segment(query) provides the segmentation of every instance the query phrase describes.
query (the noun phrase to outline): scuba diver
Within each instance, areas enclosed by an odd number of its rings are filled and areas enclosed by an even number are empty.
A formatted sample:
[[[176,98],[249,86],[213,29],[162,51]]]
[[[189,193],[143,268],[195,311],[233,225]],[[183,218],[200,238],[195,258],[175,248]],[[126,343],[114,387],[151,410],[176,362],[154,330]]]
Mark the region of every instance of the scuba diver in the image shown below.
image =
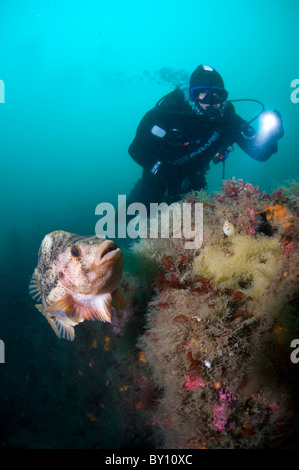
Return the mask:
[[[277,142],[284,134],[281,116],[278,111],[264,111],[263,104],[256,100],[227,100],[228,94],[222,78],[218,72],[210,66],[199,65],[191,75],[189,88],[177,88],[161,99],[154,108],[145,114],[138,127],[135,138],[129,148],[129,154],[143,169],[143,174],[128,198],[128,204],[135,201],[141,202],[148,207],[151,202],[165,202],[169,204],[180,199],[181,195],[192,190],[207,189],[205,177],[211,162],[224,162],[235,143],[252,158],[259,161],[265,161],[278,150]],[[235,111],[232,101],[255,101],[262,105],[262,111],[248,122],[241,118]],[[259,117],[262,124],[256,132],[250,123]]]

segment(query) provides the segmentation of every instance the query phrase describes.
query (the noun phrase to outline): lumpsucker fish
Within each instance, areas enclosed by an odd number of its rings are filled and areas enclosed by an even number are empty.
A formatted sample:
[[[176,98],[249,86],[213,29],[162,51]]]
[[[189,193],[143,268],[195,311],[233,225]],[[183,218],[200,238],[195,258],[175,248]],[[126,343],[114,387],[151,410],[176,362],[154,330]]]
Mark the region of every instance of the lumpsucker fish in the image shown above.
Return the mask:
[[[124,309],[126,304],[120,286],[123,269],[122,252],[113,241],[95,236],[82,236],[59,230],[50,233],[45,236],[39,249],[38,258],[38,264],[34,271],[29,287],[29,293],[37,302],[36,307],[44,315],[58,337],[73,341],[75,336],[74,327],[85,320],[100,320],[106,322],[111,322],[111,309],[113,305],[117,308]]]

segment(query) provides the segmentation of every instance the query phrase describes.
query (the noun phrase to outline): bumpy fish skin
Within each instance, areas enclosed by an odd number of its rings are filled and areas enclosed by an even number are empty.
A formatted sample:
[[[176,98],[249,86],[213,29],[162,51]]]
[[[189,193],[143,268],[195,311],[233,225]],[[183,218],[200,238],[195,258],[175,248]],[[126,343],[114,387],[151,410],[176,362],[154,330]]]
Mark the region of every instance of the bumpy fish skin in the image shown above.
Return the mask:
[[[56,260],[59,254],[66,249],[69,243],[75,242],[77,236],[63,231],[55,231],[45,236],[40,246],[38,256],[38,264],[35,269],[35,273],[37,277],[37,283],[43,304],[46,308],[49,305],[48,298],[52,291],[58,284],[58,278],[56,274]],[[64,287],[63,290],[65,292]]]
[[[36,306],[47,319],[57,336],[70,340],[74,340],[74,326],[87,319],[111,322],[111,313],[112,297],[119,308],[124,308],[125,304],[119,286],[123,269],[121,250],[111,241],[94,236],[86,237],[62,231],[54,231],[44,237],[39,250],[38,264],[34,272],[29,288],[31,296],[36,300],[41,301]]]

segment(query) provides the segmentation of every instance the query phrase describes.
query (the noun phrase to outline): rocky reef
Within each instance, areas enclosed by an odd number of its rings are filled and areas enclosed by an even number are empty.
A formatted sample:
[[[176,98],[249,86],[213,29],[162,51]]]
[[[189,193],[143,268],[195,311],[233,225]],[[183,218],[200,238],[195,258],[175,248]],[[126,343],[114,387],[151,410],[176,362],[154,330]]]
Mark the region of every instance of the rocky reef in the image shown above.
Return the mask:
[[[115,359],[122,362],[124,380],[127,388],[122,390],[124,420],[134,429],[133,420],[144,422],[153,446],[163,448],[257,448],[290,446],[298,433],[296,422],[298,418],[298,364],[291,362],[291,342],[299,336],[298,304],[299,262],[298,240],[299,236],[299,185],[294,182],[270,195],[241,180],[230,179],[224,182],[221,191],[213,196],[201,191],[188,194],[180,203],[203,203],[203,245],[197,250],[186,249],[183,239],[144,239],[132,246],[125,260],[125,274],[123,284],[129,307],[124,314],[114,313],[112,340]],[[222,231],[225,220],[234,228],[229,237]]]

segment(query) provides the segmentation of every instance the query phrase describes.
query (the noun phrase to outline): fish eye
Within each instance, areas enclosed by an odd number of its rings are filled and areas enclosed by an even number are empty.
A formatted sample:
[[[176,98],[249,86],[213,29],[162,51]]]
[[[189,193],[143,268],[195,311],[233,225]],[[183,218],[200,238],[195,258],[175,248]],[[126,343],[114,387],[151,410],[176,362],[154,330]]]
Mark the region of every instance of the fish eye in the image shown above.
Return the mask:
[[[81,253],[80,249],[76,246],[73,246],[71,249],[71,256],[75,258],[78,258],[79,257]]]

